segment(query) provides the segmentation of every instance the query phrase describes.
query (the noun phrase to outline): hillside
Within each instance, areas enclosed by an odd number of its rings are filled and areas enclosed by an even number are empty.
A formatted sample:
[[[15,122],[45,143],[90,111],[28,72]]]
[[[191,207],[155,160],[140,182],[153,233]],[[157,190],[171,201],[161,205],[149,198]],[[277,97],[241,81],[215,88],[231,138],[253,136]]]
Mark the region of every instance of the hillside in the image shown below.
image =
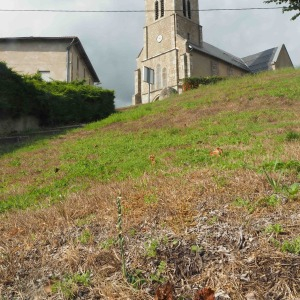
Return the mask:
[[[224,81],[212,86],[206,86],[163,101],[131,108],[101,121],[57,136],[38,138],[26,144],[0,146],[0,299],[153,299],[157,287],[169,280],[174,286],[177,299],[192,299],[196,289],[207,287],[216,291],[216,299],[298,299],[300,293],[300,70],[284,70]],[[122,205],[122,232],[119,231],[118,204]],[[122,256],[125,262],[127,281],[122,274]],[[218,146],[222,149],[221,155],[210,155]],[[120,240],[124,242],[124,251],[120,250]]]

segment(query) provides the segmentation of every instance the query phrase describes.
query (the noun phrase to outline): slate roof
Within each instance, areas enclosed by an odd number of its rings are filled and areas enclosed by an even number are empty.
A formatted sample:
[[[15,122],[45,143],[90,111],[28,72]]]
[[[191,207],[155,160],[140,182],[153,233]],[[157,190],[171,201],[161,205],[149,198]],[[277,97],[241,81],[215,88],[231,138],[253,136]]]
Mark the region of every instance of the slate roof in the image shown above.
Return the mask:
[[[274,61],[276,61],[275,57],[278,56],[278,52],[280,51],[281,47],[276,47],[248,56],[243,58],[243,60],[248,66],[252,73],[255,73],[271,69],[271,66]]]
[[[75,46],[83,59],[85,62],[93,78],[94,82],[99,83],[100,83],[100,81],[96,72],[82,45],[78,37],[74,36],[53,37],[35,37],[31,36],[29,37],[12,37],[0,38],[0,42],[2,41],[6,42],[21,41],[56,41],[60,40],[65,42],[69,44],[68,48],[69,46],[70,48],[71,44]]]
[[[205,42],[203,42],[201,47],[198,46],[191,43],[189,43],[193,50],[204,53],[208,55],[216,58],[226,62],[237,67],[246,71],[251,72],[250,68],[247,65],[243,60],[243,59],[237,57],[210,44]]]

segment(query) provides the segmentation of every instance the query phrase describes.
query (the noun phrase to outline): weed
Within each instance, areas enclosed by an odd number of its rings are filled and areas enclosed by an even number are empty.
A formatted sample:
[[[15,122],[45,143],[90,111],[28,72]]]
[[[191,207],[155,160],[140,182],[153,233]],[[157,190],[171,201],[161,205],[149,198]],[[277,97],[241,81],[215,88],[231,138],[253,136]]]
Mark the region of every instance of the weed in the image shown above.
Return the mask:
[[[122,199],[121,197],[117,197],[116,201],[117,205],[118,217],[117,223],[118,235],[118,241],[120,249],[122,266],[122,273],[123,277],[127,279],[128,276],[126,268],[125,256],[124,243],[124,239],[122,225],[122,205],[121,201]]]
[[[300,173],[300,162],[295,160],[292,160],[284,162],[279,161],[275,160],[277,161],[272,161],[263,165],[263,168],[266,170],[278,171],[279,170],[287,172],[288,171],[295,171],[298,173]]]
[[[159,241],[157,240],[153,240],[147,245],[146,246],[146,256],[149,257],[153,258],[156,257],[157,253],[157,250],[159,245]]]
[[[73,299],[75,298],[78,291],[79,286],[89,286],[90,284],[91,276],[90,272],[86,272],[86,273],[79,274],[79,273],[74,274],[65,276],[62,281],[57,281],[52,287],[52,292],[57,293],[57,292],[61,292],[66,299]]]
[[[143,284],[145,284],[147,282],[143,275],[143,271],[138,269],[135,269],[134,271],[127,274],[127,279],[130,284],[135,288],[141,288]]]
[[[262,199],[258,201],[258,204],[262,206],[276,206],[281,203],[281,199],[282,197],[278,195],[274,194],[273,195],[263,198]]]
[[[272,188],[274,192],[278,192],[282,190],[282,187],[280,183],[280,179],[276,180],[269,175],[265,169],[263,169],[263,171],[266,176],[268,182]]]
[[[146,195],[144,198],[144,202],[147,204],[154,204],[158,202],[158,200],[156,196],[157,195],[150,194],[152,195]]]
[[[293,141],[300,140],[300,134],[296,132],[292,131],[291,131],[287,133],[285,139],[285,140],[289,142]]]
[[[109,238],[100,244],[100,248],[105,250],[109,250],[118,243],[117,242],[114,238]]]
[[[256,205],[251,203],[249,200],[246,200],[242,198],[237,198],[233,203],[233,205],[238,207],[242,207],[246,208],[249,212],[249,213],[253,213],[256,207]]]
[[[282,244],[281,249],[282,251],[291,253],[296,254],[300,254],[300,236],[290,241],[284,241]]]
[[[291,199],[295,199],[299,193],[300,191],[300,183],[295,183],[291,185],[286,188],[287,193],[288,193],[291,198]]]
[[[150,277],[150,278],[152,282],[156,282],[161,284],[165,283],[166,279],[163,275],[165,274],[167,266],[167,263],[165,261],[161,261],[155,273],[151,274]]]
[[[93,238],[93,236],[91,232],[87,229],[85,230],[84,230],[78,238],[78,241],[83,244],[87,244],[92,242]]]
[[[273,224],[268,225],[265,229],[265,233],[273,233],[277,235],[283,233],[284,231],[282,225],[278,224]]]
[[[212,225],[218,222],[218,217],[216,216],[211,217],[208,221],[208,224],[211,225]]]
[[[192,245],[191,248],[191,252],[198,253],[202,252],[203,251],[203,247],[196,245]]]

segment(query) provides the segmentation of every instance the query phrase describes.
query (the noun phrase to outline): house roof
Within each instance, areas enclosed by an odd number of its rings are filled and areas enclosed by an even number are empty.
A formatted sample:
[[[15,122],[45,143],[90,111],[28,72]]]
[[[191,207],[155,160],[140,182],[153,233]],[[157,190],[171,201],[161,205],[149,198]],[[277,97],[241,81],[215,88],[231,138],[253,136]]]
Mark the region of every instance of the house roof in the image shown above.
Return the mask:
[[[244,61],[248,66],[252,73],[256,73],[262,71],[269,70],[272,64],[272,63],[276,62],[282,46],[281,47],[277,47],[266,50],[249,56],[243,58]]]
[[[68,47],[71,47],[73,45],[76,47],[79,53],[85,62],[93,78],[94,82],[99,83],[100,81],[98,76],[93,66],[84,49],[78,37],[74,36],[56,37],[36,37],[30,36],[32,37],[12,37],[0,38],[0,42],[2,41],[6,42],[21,41],[58,41],[58,40],[67,42],[68,43]]]
[[[192,49],[202,53],[204,53],[208,55],[216,58],[226,62],[230,64],[246,71],[251,72],[251,71],[247,65],[243,60],[243,59],[237,57],[210,44],[205,42],[202,42],[202,47],[200,47],[194,44],[190,43],[189,42],[189,46],[193,48]]]

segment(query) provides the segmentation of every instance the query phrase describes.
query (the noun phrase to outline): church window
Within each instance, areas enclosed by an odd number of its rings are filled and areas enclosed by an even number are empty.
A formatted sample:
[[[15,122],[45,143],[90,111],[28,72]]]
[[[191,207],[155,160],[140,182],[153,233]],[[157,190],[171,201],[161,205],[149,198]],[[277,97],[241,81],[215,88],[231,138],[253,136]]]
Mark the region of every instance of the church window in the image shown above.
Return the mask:
[[[186,0],[182,0],[183,6],[183,15],[186,16]]]
[[[155,1],[155,19],[156,21],[159,17],[159,5],[158,1]]]
[[[187,1],[187,6],[188,18],[191,19],[191,5],[190,0]]]
[[[162,73],[162,86],[163,88],[167,87],[167,69],[165,68],[163,68]]]
[[[164,17],[164,0],[160,0],[161,8],[161,17]]]
[[[156,87],[157,89],[161,89],[161,83],[162,85],[161,80],[161,66],[162,65],[158,64],[156,70]]]

